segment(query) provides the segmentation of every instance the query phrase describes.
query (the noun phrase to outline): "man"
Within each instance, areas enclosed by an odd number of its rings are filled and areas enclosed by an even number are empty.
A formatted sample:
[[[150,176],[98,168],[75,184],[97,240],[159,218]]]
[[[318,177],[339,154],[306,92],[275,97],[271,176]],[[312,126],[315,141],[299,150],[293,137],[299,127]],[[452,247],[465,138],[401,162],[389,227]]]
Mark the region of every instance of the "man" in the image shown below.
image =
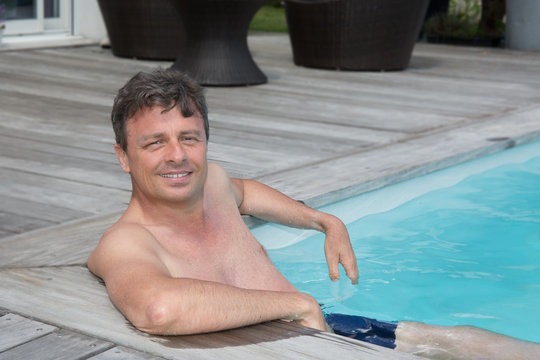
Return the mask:
[[[241,215],[246,214],[286,225],[319,230],[326,234],[324,247],[331,280],[339,279],[338,263],[341,263],[353,284],[358,280],[357,263],[345,225],[335,217],[310,208],[269,187],[254,181],[229,178],[219,165],[206,163],[209,131],[207,109],[202,89],[190,79],[175,71],[159,70],[152,73],[138,73],[120,90],[113,105],[112,120],[116,138],[115,150],[123,170],[132,176],[132,197],[126,212],[104,235],[88,261],[89,269],[104,280],[111,300],[135,327],[150,334],[176,335],[213,332],[282,318],[326,332],[327,325],[318,303],[313,297],[298,291],[274,266],[264,250],[243,222]],[[476,351],[480,340],[490,344],[480,349],[483,355],[497,345],[490,342],[502,339],[513,354],[530,344],[477,329],[471,330],[476,334],[471,346],[461,343],[471,332],[469,328],[445,328],[407,322],[388,324],[361,318],[371,330],[358,332],[375,332],[376,338],[388,333],[389,347],[430,355],[435,343],[444,344],[443,353],[450,347],[454,353]],[[428,340],[425,346],[418,341]]]

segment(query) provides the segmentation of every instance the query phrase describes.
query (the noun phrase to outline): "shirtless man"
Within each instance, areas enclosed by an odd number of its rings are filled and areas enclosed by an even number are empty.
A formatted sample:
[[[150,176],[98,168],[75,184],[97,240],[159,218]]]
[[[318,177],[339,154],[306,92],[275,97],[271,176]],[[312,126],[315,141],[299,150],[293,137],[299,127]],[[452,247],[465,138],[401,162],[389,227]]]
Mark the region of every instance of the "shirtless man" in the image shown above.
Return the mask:
[[[112,120],[116,138],[115,150],[123,170],[132,176],[132,197],[126,212],[104,235],[88,261],[89,270],[104,280],[112,302],[136,328],[151,334],[178,335],[210,332],[239,327],[277,319],[284,319],[326,332],[327,325],[318,303],[313,297],[298,291],[276,268],[244,223],[241,215],[246,214],[285,225],[319,230],[326,234],[324,247],[331,280],[339,279],[338,263],[342,264],[348,276],[354,284],[358,279],[357,263],[345,225],[336,217],[310,208],[256,181],[229,178],[219,165],[206,163],[209,131],[206,105],[202,89],[188,78],[175,71],[159,70],[152,73],[139,73],[120,90],[113,105]],[[513,354],[527,343],[476,329],[474,346],[470,348],[460,342],[471,333],[468,328],[445,328],[401,321],[394,330],[397,348],[430,356],[434,344],[450,339],[448,346],[456,353],[474,351],[482,338],[491,343],[493,336],[507,340]],[[482,347],[481,354],[488,356],[491,345]],[[418,344],[426,339],[433,344]]]

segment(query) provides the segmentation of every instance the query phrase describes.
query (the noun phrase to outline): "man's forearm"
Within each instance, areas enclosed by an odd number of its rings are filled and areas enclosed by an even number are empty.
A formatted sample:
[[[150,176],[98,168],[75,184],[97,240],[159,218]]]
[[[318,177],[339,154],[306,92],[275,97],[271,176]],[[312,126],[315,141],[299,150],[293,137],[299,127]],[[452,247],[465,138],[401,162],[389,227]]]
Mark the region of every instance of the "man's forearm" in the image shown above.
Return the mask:
[[[242,203],[239,208],[242,214],[247,214],[269,221],[292,227],[313,229],[324,232],[325,230],[324,224],[335,219],[332,215],[326,214],[311,208],[299,202],[268,186],[258,182],[250,180],[243,180],[243,191],[244,197]]]
[[[168,288],[159,290],[159,296],[149,294],[142,310],[143,317],[140,312],[131,318],[126,314],[136,327],[145,332],[164,335],[180,335],[210,332],[234,328],[279,319],[285,319],[295,321],[302,325],[325,331],[324,318],[315,299],[306,294],[294,292],[285,292],[250,290],[234,287],[218,283],[189,279],[173,279]]]

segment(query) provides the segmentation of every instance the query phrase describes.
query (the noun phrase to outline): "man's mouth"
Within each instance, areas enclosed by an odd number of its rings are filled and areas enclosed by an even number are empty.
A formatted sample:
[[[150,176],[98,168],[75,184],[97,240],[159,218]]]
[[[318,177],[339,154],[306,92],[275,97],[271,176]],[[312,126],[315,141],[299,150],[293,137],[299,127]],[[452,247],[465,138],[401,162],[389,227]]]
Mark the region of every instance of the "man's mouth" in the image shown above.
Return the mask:
[[[161,177],[168,178],[181,178],[186,176],[189,175],[189,172],[185,172],[185,173],[166,174],[160,174]]]

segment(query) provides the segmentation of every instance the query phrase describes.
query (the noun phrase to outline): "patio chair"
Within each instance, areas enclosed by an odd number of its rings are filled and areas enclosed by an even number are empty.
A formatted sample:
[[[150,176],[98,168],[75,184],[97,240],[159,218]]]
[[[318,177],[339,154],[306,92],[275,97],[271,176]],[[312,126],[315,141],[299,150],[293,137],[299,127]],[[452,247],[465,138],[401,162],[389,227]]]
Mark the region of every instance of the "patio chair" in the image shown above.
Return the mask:
[[[173,5],[170,1],[134,0],[98,0],[99,5],[108,33],[112,51],[115,56],[122,57],[156,60],[175,60],[182,45],[185,40],[184,29],[181,18]]]
[[[248,47],[247,38],[250,21],[259,9],[265,4],[267,0],[171,0],[181,17],[186,31],[186,40],[171,68],[185,72],[202,85],[209,86],[238,86],[262,84],[267,82],[267,77],[257,65],[252,57]]]
[[[420,32],[429,2],[428,0],[285,0],[285,9],[295,65],[310,67],[347,70],[402,70],[408,66],[415,43]]]

